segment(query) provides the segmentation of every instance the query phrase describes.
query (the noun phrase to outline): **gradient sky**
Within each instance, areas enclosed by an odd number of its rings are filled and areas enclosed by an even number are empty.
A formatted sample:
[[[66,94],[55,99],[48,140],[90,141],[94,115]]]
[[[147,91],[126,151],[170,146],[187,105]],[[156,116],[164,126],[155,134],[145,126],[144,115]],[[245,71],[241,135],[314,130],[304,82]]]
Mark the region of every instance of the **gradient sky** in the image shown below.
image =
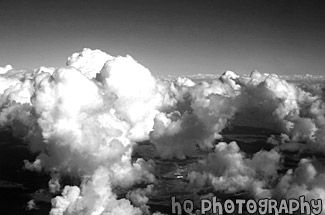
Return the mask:
[[[17,68],[36,68],[42,66],[64,66],[67,58],[74,52],[79,52],[85,47],[102,50],[112,55],[130,55],[147,68],[156,76],[197,74],[202,73],[221,73],[227,70],[232,70],[239,74],[248,73],[254,69],[264,72],[282,74],[324,74],[325,62],[325,8],[320,6],[320,2],[308,0],[304,1],[286,0],[277,1],[265,0],[228,0],[224,1],[212,0],[197,1],[191,0],[134,0],[128,1],[92,0],[88,2],[77,0],[62,0],[50,1],[30,0],[26,1],[0,0],[0,66],[10,64]]]

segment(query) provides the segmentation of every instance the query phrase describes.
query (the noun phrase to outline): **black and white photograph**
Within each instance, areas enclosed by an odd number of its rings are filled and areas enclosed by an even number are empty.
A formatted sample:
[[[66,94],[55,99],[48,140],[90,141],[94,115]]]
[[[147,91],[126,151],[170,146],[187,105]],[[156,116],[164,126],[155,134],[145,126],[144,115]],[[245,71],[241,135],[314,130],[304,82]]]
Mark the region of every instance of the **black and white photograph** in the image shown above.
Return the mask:
[[[249,215],[325,215],[325,8],[320,1],[306,0],[49,0],[0,0],[0,215]]]

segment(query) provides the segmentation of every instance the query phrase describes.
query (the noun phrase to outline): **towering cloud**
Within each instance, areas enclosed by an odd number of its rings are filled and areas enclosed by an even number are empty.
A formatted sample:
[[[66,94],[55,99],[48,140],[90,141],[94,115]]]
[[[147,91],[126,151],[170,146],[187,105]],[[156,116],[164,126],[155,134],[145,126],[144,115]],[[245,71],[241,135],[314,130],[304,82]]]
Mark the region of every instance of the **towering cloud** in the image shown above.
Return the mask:
[[[85,49],[82,53],[73,55],[68,62],[68,66],[53,70],[17,71],[4,67],[9,70],[1,76],[1,81],[6,84],[1,97],[2,104],[1,115],[1,124],[13,127],[14,131],[30,140],[30,145],[33,150],[40,153],[34,162],[25,162],[26,168],[39,171],[42,167],[47,171],[63,174],[70,174],[84,178],[80,188],[67,186],[63,190],[62,197],[57,197],[52,201],[53,207],[51,214],[61,214],[65,211],[73,213],[76,209],[79,213],[90,214],[113,210],[112,203],[120,207],[117,211],[129,211],[133,214],[140,214],[141,210],[132,206],[127,199],[117,200],[112,188],[118,186],[127,188],[139,182],[154,182],[154,176],[150,173],[151,165],[141,159],[131,163],[132,146],[134,140],[146,138],[153,124],[153,118],[160,100],[155,84],[155,80],[151,75],[149,71],[129,57],[121,57],[113,58],[102,52]]]

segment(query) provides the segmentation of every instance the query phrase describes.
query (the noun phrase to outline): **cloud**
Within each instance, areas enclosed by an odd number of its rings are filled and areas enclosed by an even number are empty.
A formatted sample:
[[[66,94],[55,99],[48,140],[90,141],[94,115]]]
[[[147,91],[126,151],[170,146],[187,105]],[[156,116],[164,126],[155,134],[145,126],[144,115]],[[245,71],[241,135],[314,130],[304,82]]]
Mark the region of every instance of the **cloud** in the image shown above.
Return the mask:
[[[155,78],[148,69],[129,56],[112,56],[99,50],[83,49],[81,53],[76,53],[69,57],[66,66],[58,68],[47,68],[43,67],[33,70],[17,70],[10,66],[0,67],[0,127],[11,127],[13,135],[25,139],[31,151],[38,154],[35,160],[24,160],[24,168],[33,171],[44,171],[50,174],[49,191],[59,195],[52,199],[51,215],[68,214],[150,214],[149,198],[154,192],[156,179],[155,174],[155,164],[153,160],[132,157],[133,147],[140,141],[150,141],[155,148],[157,157],[164,159],[186,159],[190,157],[197,158],[198,153],[205,156],[191,166],[187,178],[192,186],[202,190],[211,188],[218,192],[233,193],[244,191],[256,199],[268,197],[291,198],[301,194],[307,195],[309,199],[325,196],[323,183],[325,168],[317,156],[312,158],[312,154],[324,154],[325,120],[324,92],[320,88],[310,89],[298,84],[290,83],[274,74],[263,74],[254,70],[250,76],[240,76],[229,70],[217,78],[200,82],[182,77],[167,80]],[[254,154],[244,153],[236,142],[222,142],[222,131],[229,125],[268,128],[275,133],[266,140],[270,144],[272,149],[260,151]],[[283,161],[289,152],[294,154],[299,163],[290,170],[284,169]],[[63,175],[80,178],[81,184],[60,184]],[[34,201],[28,203],[32,209]],[[120,188],[124,193],[117,193]]]
[[[9,67],[1,76],[1,82],[5,84],[1,96],[2,105],[0,121],[2,126],[11,126],[15,133],[29,140],[30,148],[39,153],[35,161],[25,161],[25,168],[30,170],[51,172],[52,178],[49,183],[49,189],[53,192],[60,191],[60,175],[70,175],[84,178],[81,187],[67,186],[63,188],[62,195],[52,200],[52,214],[74,213],[75,210],[85,214],[101,211],[109,211],[113,214],[121,213],[132,214],[141,214],[141,209],[131,206],[129,199],[118,199],[112,188],[117,186],[128,188],[137,183],[152,183],[155,179],[151,172],[151,163],[140,159],[131,162],[132,147],[138,139],[148,138],[148,134],[154,122],[153,120],[161,99],[156,87],[156,81],[148,70],[129,57],[112,57],[98,50],[84,49],[82,53],[73,55],[68,61],[68,66],[55,69],[47,69],[41,68],[34,71],[16,71]],[[116,208],[110,204],[120,207]]]
[[[302,195],[305,196],[307,201],[314,199],[321,199],[323,203],[322,210],[321,214],[325,214],[325,206],[324,202],[325,200],[324,196],[325,192],[325,186],[324,182],[325,174],[325,169],[324,165],[315,159],[310,159],[301,159],[299,163],[297,168],[293,171],[292,169],[288,170],[284,176],[280,180],[276,187],[272,191],[274,196],[280,197],[284,197],[288,199],[293,198],[297,198]]]
[[[234,100],[233,97],[238,86],[235,86],[234,81],[229,79],[237,76],[228,72],[219,80],[214,81],[211,85],[206,82],[197,85],[184,79],[178,79],[171,84],[171,89],[179,92],[173,94],[177,104],[170,110],[166,112],[162,112],[156,115],[155,122],[153,130],[150,134],[150,141],[155,144],[161,157],[166,158],[171,158],[175,157],[181,159],[192,155],[198,147],[201,149],[209,149],[213,148],[213,142],[216,138],[220,137],[219,133],[226,125],[228,120],[231,119],[235,112]]]
[[[217,191],[222,191],[228,193],[237,193],[243,191],[249,191],[256,198],[270,198],[271,196],[270,190],[268,190],[268,185],[276,179],[277,171],[280,167],[280,155],[276,150],[266,151],[260,151],[253,155],[251,159],[245,157],[245,153],[241,152],[236,142],[232,142],[228,144],[224,142],[221,142],[216,145],[213,153],[209,153],[206,158],[202,160],[194,167],[194,171],[190,172],[188,176],[191,183],[196,187],[202,188],[207,186],[212,186]]]

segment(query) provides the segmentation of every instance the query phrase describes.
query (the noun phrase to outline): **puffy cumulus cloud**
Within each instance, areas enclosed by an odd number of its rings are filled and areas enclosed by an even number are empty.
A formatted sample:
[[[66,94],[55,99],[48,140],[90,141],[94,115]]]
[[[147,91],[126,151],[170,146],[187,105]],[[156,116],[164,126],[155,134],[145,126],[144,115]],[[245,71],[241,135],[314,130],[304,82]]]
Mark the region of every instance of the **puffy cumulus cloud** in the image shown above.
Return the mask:
[[[187,111],[191,111],[191,97],[190,92],[192,88],[196,85],[193,81],[187,78],[183,77],[178,77],[178,78],[170,80],[163,80],[159,79],[158,82],[157,86],[159,91],[163,97],[163,106],[160,108],[161,112],[169,113],[175,111],[177,111],[181,113],[181,114]]]
[[[290,135],[282,135],[279,142],[279,146],[281,150],[287,150],[293,152],[298,151],[298,157],[301,158],[298,164],[298,167],[294,169],[289,169],[283,176],[279,177],[279,181],[273,189],[272,192],[274,197],[297,198],[303,195],[309,201],[313,199],[321,199],[323,205],[321,214],[325,214],[324,210],[325,206],[324,202],[325,188],[324,184],[325,170],[323,159],[325,150],[324,149],[324,124],[325,108],[324,101],[321,95],[305,95],[304,103],[300,106],[301,114],[293,120],[293,128],[289,134]],[[311,156],[312,154],[316,154],[316,156]]]
[[[171,85],[172,92],[178,92],[173,94],[176,99],[176,103],[173,107],[177,107],[166,112],[162,112],[156,116],[153,130],[150,134],[150,141],[154,143],[160,156],[164,158],[175,158],[183,159],[187,156],[193,155],[198,147],[203,150],[213,148],[213,142],[216,138],[220,138],[219,132],[226,126],[228,120],[234,115],[236,108],[234,105],[234,97],[239,86],[235,84],[233,78],[237,78],[236,74],[227,71],[220,79],[214,81],[210,84],[206,82],[200,84],[196,84],[186,79],[176,79]]]
[[[82,170],[88,172],[88,170],[94,170],[97,165],[106,162],[113,164],[131,156],[132,139],[131,136],[134,127],[138,127],[137,123],[147,123],[142,121],[147,116],[147,112],[142,112],[138,114],[139,118],[133,119],[132,112],[126,112],[130,109],[137,113],[150,99],[151,91],[155,84],[154,79],[147,71],[141,76],[142,67],[129,58],[125,59],[118,57],[120,59],[113,62],[107,62],[107,66],[100,72],[106,76],[102,80],[104,83],[89,79],[74,67],[65,67],[57,69],[53,74],[45,74],[35,80],[35,92],[32,99],[32,103],[38,116],[37,122],[42,131],[42,136],[45,140],[46,148],[46,153],[40,154],[39,158],[46,167],[74,171]],[[145,76],[152,78],[152,83],[151,87],[142,89],[141,93],[146,94],[145,103],[137,100],[137,98],[142,98],[137,94],[132,94],[125,91],[129,86],[137,90],[137,85],[130,86],[130,81],[123,82],[122,77],[114,73],[120,73],[125,75],[134,73],[141,78],[137,80],[131,79],[136,82],[143,81],[149,81],[141,79]],[[135,136],[141,136],[147,131],[142,131],[150,128],[141,125],[139,129],[140,134]],[[128,67],[118,66],[118,64],[128,65],[129,59],[131,60],[131,66]],[[155,106],[145,110],[155,112]],[[153,118],[149,123],[153,124]],[[123,169],[129,169],[126,165]],[[144,84],[137,83],[139,86]],[[136,68],[134,71],[132,65]],[[120,82],[114,83],[119,80]]]
[[[84,180],[81,186],[81,190],[76,186],[66,186],[62,192],[62,196],[58,196],[52,200],[52,209],[50,213],[51,215],[72,214],[124,214],[140,215],[143,212],[138,207],[134,207],[127,199],[119,199],[118,201],[116,194],[112,190],[111,180],[110,172],[105,168],[99,167],[92,176],[92,177],[87,180]]]
[[[272,74],[263,74],[255,71],[248,77],[233,77],[234,83],[239,86],[234,97],[234,104],[236,112],[234,118],[235,123],[265,127],[270,128],[274,130],[283,132],[280,137],[273,136],[268,139],[268,142],[274,145],[278,150],[285,151],[297,152],[296,157],[301,157],[308,150],[307,157],[312,153],[324,153],[324,124],[325,106],[322,94],[313,94],[305,91],[295,84],[287,82]],[[189,174],[189,178],[192,183],[200,187],[208,185],[214,187],[215,191],[236,192],[243,190],[247,190],[257,198],[274,196],[292,198],[301,195],[307,195],[308,199],[317,198],[324,192],[322,184],[319,185],[325,169],[323,165],[316,159],[312,162],[305,159],[301,160],[296,170],[291,170],[283,176],[277,172],[281,167],[280,162],[282,155],[275,150],[257,152],[251,159],[245,158],[238,148],[231,144],[227,145],[223,143],[219,143],[215,148],[215,152],[211,154],[198,165],[197,170]],[[316,180],[308,178],[315,175]]]
[[[198,171],[189,174],[189,178],[191,182],[201,186],[205,185],[208,182],[217,190],[232,192],[242,189],[247,186],[251,177],[246,177],[249,175],[253,175],[253,173],[244,163],[244,159],[243,155],[240,151],[238,146],[235,141],[228,144],[224,142],[219,142],[215,147],[214,153],[210,153],[207,157],[199,162],[196,168]]]
[[[277,171],[280,167],[280,155],[276,150],[266,151],[260,151],[253,155],[251,159],[245,157],[244,153],[240,151],[240,149],[235,141],[228,144],[224,142],[220,142],[215,147],[214,153],[209,153],[206,158],[202,160],[194,167],[194,171],[190,172],[188,176],[191,183],[195,186],[201,188],[208,186],[212,186],[217,191],[229,193],[236,193],[242,191],[249,191],[255,198],[267,198],[271,197],[271,193],[269,184],[275,181],[277,177]]]
[[[235,113],[232,119],[233,123],[269,128],[278,132],[282,132],[281,136],[271,136],[268,140],[276,149],[269,151],[260,151],[251,158],[246,158],[235,143],[228,144],[220,143],[215,147],[215,152],[210,154],[198,164],[188,177],[193,185],[200,187],[212,186],[217,191],[235,193],[243,190],[247,191],[256,198],[270,197],[287,198],[296,198],[304,194],[308,200],[322,198],[324,194],[323,177],[325,169],[319,158],[324,155],[324,136],[325,108],[323,94],[307,92],[295,84],[289,83],[273,74],[263,74],[255,71],[248,77],[239,77],[233,76],[233,83],[239,86],[232,95],[234,99]],[[296,159],[301,159],[297,169],[289,170],[284,176],[277,171],[283,168],[280,163],[284,156],[277,151],[291,151],[284,157],[294,154]],[[317,153],[318,157],[310,160],[311,153]],[[206,84],[205,89],[209,89],[210,84]],[[204,98],[202,95],[197,97]]]
[[[127,193],[127,197],[132,203],[134,205],[140,208],[146,214],[150,214],[149,209],[150,208],[146,205],[149,200],[149,199],[147,196],[147,195],[152,194],[154,185],[148,185],[147,187],[143,189],[139,188],[135,190],[130,191]]]
[[[147,112],[138,113],[139,118],[131,118],[130,108],[135,113],[143,108],[145,102],[150,102],[151,88],[143,88],[141,93],[148,95],[142,104],[138,104],[137,98],[142,98],[135,94],[127,94],[132,91],[126,91],[128,87],[133,87],[135,91],[138,85],[129,86],[130,82],[123,83],[122,77],[115,74],[121,72],[125,74],[134,72],[141,77],[141,67],[137,68],[135,62],[134,65],[140,72],[132,70],[133,66],[120,68],[119,64],[128,63],[128,59],[121,59],[116,61],[106,63],[104,68],[101,72],[103,83],[90,80],[76,69],[72,67],[59,68],[51,75],[45,76],[35,84],[36,90],[32,102],[35,107],[36,114],[39,115],[38,124],[41,128],[44,141],[47,146],[45,152],[41,153],[38,157],[45,168],[57,171],[68,172],[80,175],[86,174],[90,176],[90,182],[85,182],[81,188],[82,198],[75,202],[65,198],[65,190],[62,197],[57,197],[53,204],[52,214],[59,214],[63,211],[76,212],[86,214],[94,213],[121,214],[140,214],[141,210],[132,206],[127,199],[117,200],[115,195],[111,190],[113,186],[131,187],[134,183],[145,182],[152,182],[154,178],[149,171],[151,165],[140,159],[131,164],[132,144],[132,132],[140,132],[140,136],[145,134],[147,128],[143,124],[138,127],[137,123],[143,123],[144,118],[147,117]],[[134,80],[132,81],[144,81],[142,79]],[[155,111],[147,108],[145,111]],[[135,127],[139,131],[132,131]],[[70,205],[65,207],[67,201]],[[99,176],[100,181],[96,182]],[[114,85],[119,80],[118,85]],[[93,199],[95,195],[98,199]],[[144,75],[152,75],[145,73]],[[127,84],[123,87],[119,86]]]
[[[202,141],[207,135],[204,128],[204,124],[200,122],[196,115],[186,112],[181,116],[179,112],[174,112],[170,114],[161,113],[156,116],[153,131],[151,134],[150,139],[156,146],[157,150],[159,154],[162,158],[171,158],[175,157],[181,159],[185,159],[185,155],[186,156],[192,155],[195,151],[197,147],[198,141]]]
[[[8,102],[11,101],[15,101],[18,103],[30,103],[30,99],[31,95],[33,92],[31,87],[31,83],[32,84],[30,80],[20,80],[11,76],[15,76],[14,75],[10,75],[6,73],[0,76],[0,80],[2,84],[0,89],[1,95],[1,106],[5,105],[7,101]],[[23,73],[27,71],[25,71],[18,71]]]
[[[243,120],[252,125],[264,127],[274,128],[278,131],[288,132],[292,128],[293,124],[289,119],[299,114],[299,103],[298,105],[299,92],[298,88],[294,85],[287,82],[281,79],[275,74],[262,74],[257,71],[253,71],[249,77],[242,77],[238,79],[239,85],[241,85],[241,92],[237,99],[238,113],[237,120]]]
[[[296,97],[297,110],[283,117],[281,122],[287,124],[287,129],[280,130],[283,132],[280,138],[273,137],[268,140],[270,141],[275,140],[274,143],[279,144],[281,149],[285,150],[298,151],[302,152],[308,150],[312,152],[325,153],[324,147],[325,127],[325,120],[324,116],[325,114],[325,110],[324,99],[322,95],[318,94],[313,94],[304,91],[298,87],[296,87],[297,91],[297,99]],[[280,108],[285,107],[286,103],[283,107],[283,105],[279,106]]]
[[[32,108],[30,105],[26,104],[22,104],[14,102],[10,102],[12,103],[7,104],[0,109],[1,110],[0,115],[0,126],[3,127],[8,126],[12,128],[13,134],[14,136],[24,138],[29,134],[31,126],[35,121],[35,118],[33,117]]]
[[[318,145],[318,149],[322,148],[322,139],[324,136],[324,102],[321,94],[312,94],[293,83],[289,83],[273,74],[262,74],[257,71],[253,71],[249,77],[240,77],[238,80],[239,85],[241,85],[240,95],[236,97],[236,104],[238,111],[236,117],[236,121],[245,121],[245,124],[249,124],[251,120],[254,126],[268,127],[278,132],[288,135],[289,141],[292,147],[292,142],[299,143],[307,143],[309,149],[317,149],[316,145]]]
[[[68,59],[66,65],[69,66],[73,67],[77,69],[85,76],[90,79],[95,78],[98,73],[100,72],[104,65],[108,60],[111,60],[115,58],[106,53],[99,50],[93,50],[86,48],[85,48],[79,53],[75,53],[71,56]]]
[[[215,95],[213,94],[221,95],[227,97],[233,97],[239,94],[241,87],[238,83],[239,76],[234,73],[234,72],[230,71],[226,71],[226,72],[222,74],[219,78],[219,79],[214,80],[210,83],[203,81],[202,83],[198,84],[196,88],[193,89],[191,93],[194,100],[199,100],[203,99],[203,100],[210,95]]]
[[[53,73],[54,68],[50,68],[40,67],[39,69],[31,70],[16,70],[11,67],[6,66],[8,67],[5,73],[0,74],[0,126],[9,126],[13,128],[13,132],[15,136],[24,137],[28,138],[38,132],[30,132],[35,129],[36,117],[34,113],[34,109],[31,103],[31,99],[34,94],[35,90],[34,88],[35,80],[43,74],[46,73]]]
[[[299,163],[297,168],[293,171],[292,169],[288,170],[286,174],[280,179],[278,184],[272,191],[274,196],[278,197],[293,198],[297,199],[300,196],[305,196],[307,201],[314,199],[321,199],[323,204],[322,209],[322,213],[320,214],[325,214],[325,203],[324,205],[325,199],[325,186],[324,182],[325,178],[325,168],[322,163],[315,159],[301,159]]]
[[[130,190],[135,183],[152,183],[155,179],[151,173],[153,166],[152,162],[139,159],[131,162],[132,148],[136,140],[148,139],[148,134],[153,127],[154,119],[163,100],[163,92],[167,87],[159,87],[155,78],[151,76],[149,71],[130,57],[112,57],[98,50],[84,49],[82,53],[71,56],[67,62],[68,66],[56,69],[48,68],[42,68],[32,71],[17,71],[9,67],[4,68],[0,77],[3,88],[1,92],[1,110],[0,121],[2,126],[11,126],[14,131],[27,139],[32,150],[39,153],[35,161],[25,161],[25,168],[34,171],[44,170],[52,172],[52,177],[49,183],[49,188],[53,193],[60,192],[60,174],[67,174],[83,178],[81,187],[69,186],[64,187],[62,194],[53,200],[51,214],[140,214],[149,210],[143,202],[134,207],[129,200],[124,198],[117,200],[117,196],[112,190],[119,186]]]
[[[33,93],[32,83],[30,71],[22,70],[15,70],[10,67],[4,72],[4,73],[0,74],[0,108],[3,110],[11,107],[12,103],[25,104],[30,104],[30,98]],[[3,111],[6,112],[12,112],[9,110],[7,111]],[[3,120],[0,121],[3,123]]]
[[[176,79],[169,84],[170,92],[170,97],[174,99],[175,105],[172,105],[170,109],[164,110],[156,116],[154,128],[150,135],[150,139],[156,146],[161,156],[165,158],[184,158],[193,154],[197,147],[203,148],[213,148],[212,142],[219,137],[219,133],[227,124],[230,120],[237,124],[241,124],[271,128],[277,132],[282,132],[288,134],[294,141],[312,139],[315,134],[317,129],[312,116],[305,113],[315,99],[312,95],[293,84],[283,80],[274,74],[262,74],[257,71],[253,71],[249,77],[241,77],[230,71],[226,71],[219,79],[214,80],[210,83],[204,82],[197,84],[191,82],[183,78]]]
[[[125,57],[117,57],[110,61],[107,61],[103,69],[101,70],[99,79],[101,80],[104,85],[107,92],[117,96],[114,106],[117,111],[116,114],[122,119],[128,122],[131,126],[129,133],[129,137],[134,140],[143,140],[148,138],[148,135],[153,126],[153,120],[155,116],[159,111],[158,110],[162,105],[163,97],[159,90],[164,88],[158,88],[156,79],[152,76],[148,69],[137,63],[134,59],[129,56]]]
[[[1,82],[0,91],[0,107],[6,105],[7,103],[14,102],[22,104],[26,103],[27,104],[31,103],[30,99],[34,92],[34,86],[33,86],[36,76],[44,72],[49,73],[53,73],[54,68],[50,68],[40,67],[39,69],[31,70],[17,70],[10,67],[5,73],[0,74],[0,84]]]
[[[35,122],[35,118],[32,112],[32,108],[30,104],[30,98],[33,92],[32,83],[31,79],[22,80],[16,79],[12,76],[7,74],[0,75],[0,86],[5,88],[0,94],[0,126],[3,127],[8,126],[12,128],[14,136],[23,137],[27,136],[30,130],[30,126]],[[13,70],[9,70],[8,73],[12,71]],[[22,73],[26,71],[21,71]]]
[[[220,75],[219,81],[220,79],[223,83],[227,83],[231,88],[230,91],[233,90],[238,90],[240,89],[240,85],[237,83],[237,79],[238,80],[240,76],[231,71],[226,71],[221,77]]]
[[[7,65],[3,67],[0,67],[0,74],[8,73],[6,72],[10,70],[14,68],[10,65]]]
[[[310,136],[314,137],[314,141],[312,143],[312,148],[316,149],[316,151],[321,148],[321,151],[325,153],[325,107],[324,98],[320,98],[318,99],[317,99],[311,104],[310,109],[310,113],[312,117],[312,122],[310,122],[310,124],[314,123],[314,126],[310,125],[308,129],[309,133],[309,137]]]

